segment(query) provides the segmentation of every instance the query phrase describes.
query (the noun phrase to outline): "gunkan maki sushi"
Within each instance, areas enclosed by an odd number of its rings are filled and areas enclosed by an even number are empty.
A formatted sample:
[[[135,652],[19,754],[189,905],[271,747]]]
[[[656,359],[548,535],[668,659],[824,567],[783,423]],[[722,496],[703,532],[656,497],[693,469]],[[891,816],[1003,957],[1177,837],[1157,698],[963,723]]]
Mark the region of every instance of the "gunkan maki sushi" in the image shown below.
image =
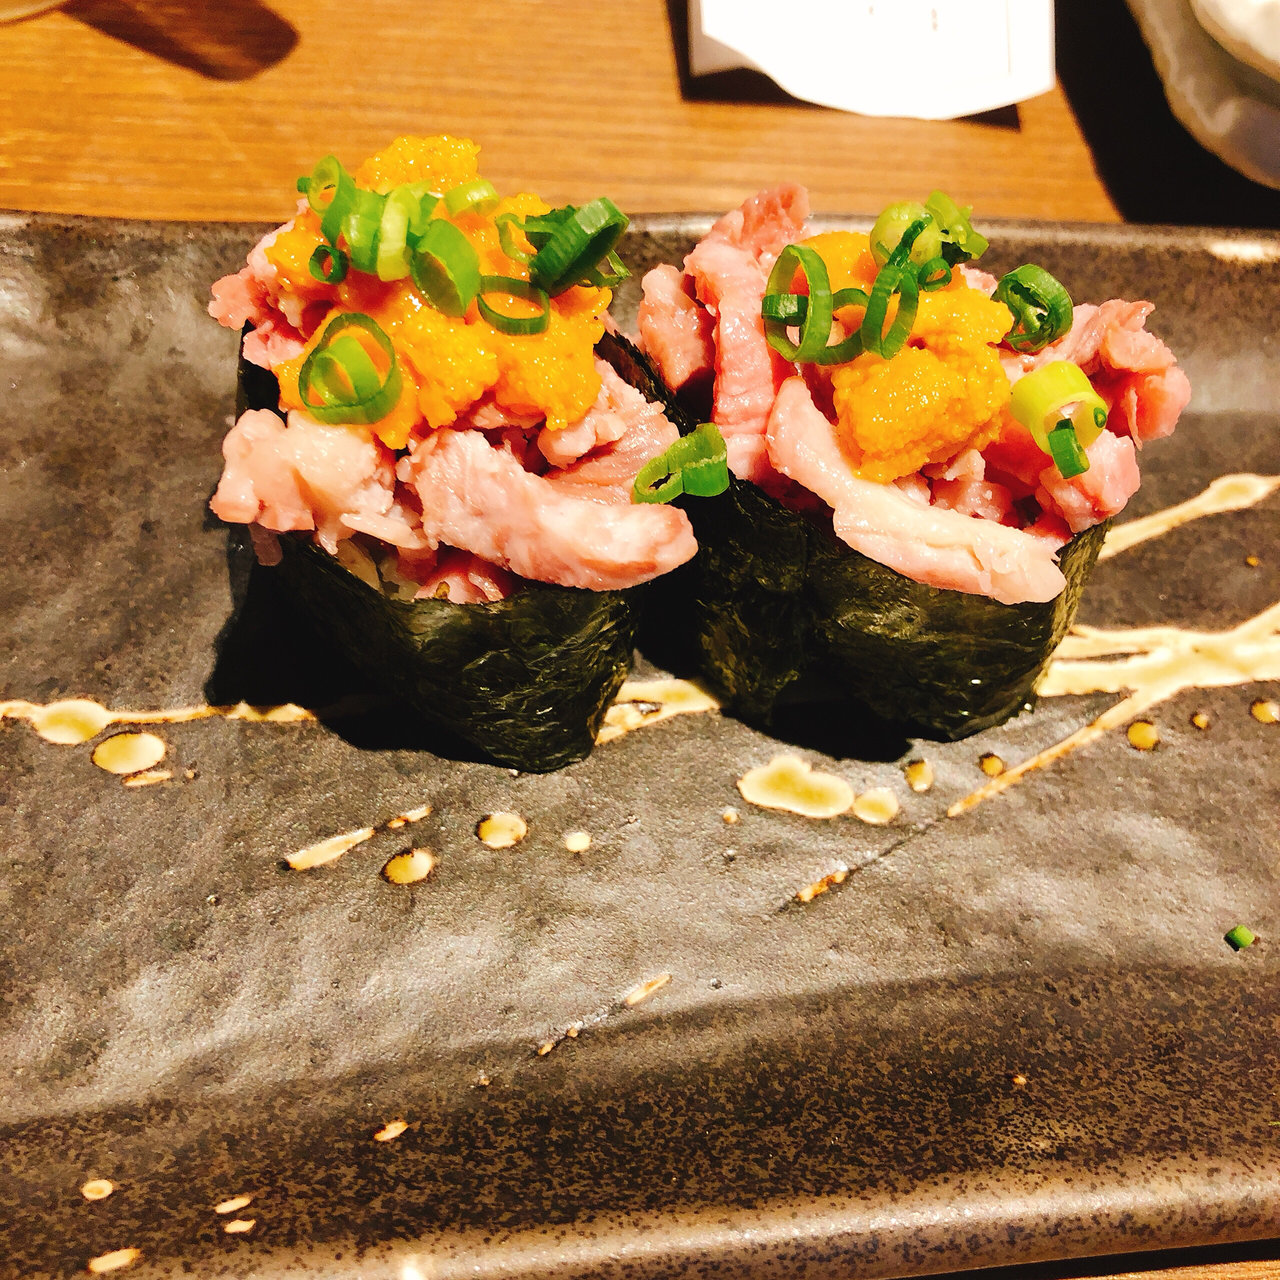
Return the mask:
[[[446,726],[499,762],[534,771],[551,770],[589,753],[605,711],[630,665],[639,587],[693,558],[696,542],[686,513],[665,504],[633,501],[636,473],[679,441],[680,433],[647,383],[645,359],[612,332],[606,309],[625,268],[613,249],[627,220],[606,198],[555,209],[531,193],[503,197],[477,172],[478,147],[463,139],[405,137],[349,172],[331,155],[300,181],[296,215],[257,243],[242,270],[215,283],[210,313],[227,327],[243,328],[240,414],[223,444],[225,467],[211,506],[223,520],[247,525],[261,564],[278,567],[313,621],[414,713]]]
[[[1165,343],[1144,328],[1152,304],[1116,300],[1075,306],[1059,281],[1031,263],[997,279],[973,265],[988,245],[963,210],[943,193],[886,208],[869,234],[840,230],[813,233],[805,189],[791,185],[758,194],[719,220],[677,267],[663,264],[646,275],[638,315],[640,342],[673,390],[708,412],[726,441],[733,482],[724,496],[691,509],[700,547],[692,600],[686,603],[703,669],[740,715],[768,723],[779,703],[813,694],[845,696],[931,737],[957,738],[999,722],[1019,710],[1071,621],[1109,520],[1139,487],[1138,447],[1171,433],[1190,396],[1189,382]]]

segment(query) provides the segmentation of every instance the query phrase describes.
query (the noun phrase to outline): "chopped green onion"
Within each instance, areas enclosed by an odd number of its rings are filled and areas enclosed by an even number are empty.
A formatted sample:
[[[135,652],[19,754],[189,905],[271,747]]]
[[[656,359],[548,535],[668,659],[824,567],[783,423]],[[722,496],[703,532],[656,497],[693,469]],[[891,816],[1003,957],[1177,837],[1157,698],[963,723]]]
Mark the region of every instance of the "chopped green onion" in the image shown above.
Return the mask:
[[[1000,278],[992,297],[1007,306],[1014,317],[1014,325],[1003,341],[1019,353],[1039,351],[1069,331],[1073,317],[1072,301],[1067,291],[1058,280],[1042,268],[1033,264],[1026,264]]]
[[[918,289],[916,272],[910,265],[910,255],[916,240],[929,224],[925,219],[917,219],[907,227],[887,260],[877,273],[860,330],[862,348],[888,360],[896,355],[909,337],[918,309]],[[899,299],[896,315],[887,332],[884,328],[889,302],[896,293]]]
[[[761,315],[763,319],[789,325],[800,325],[806,316],[808,300],[804,294],[785,293],[767,294],[762,298]]]
[[[478,178],[453,188],[444,194],[443,200],[450,216],[457,216],[465,212],[485,213],[490,211],[497,205],[499,198],[496,190],[491,182]]]
[[[414,284],[430,304],[446,316],[462,317],[480,290],[481,276],[478,253],[465,234],[450,222],[439,219],[430,219],[410,255],[410,271]]]
[[[341,282],[347,274],[349,263],[347,256],[343,251],[328,243],[321,243],[313,252],[308,263],[309,273],[316,279],[328,284],[336,284]]]
[[[402,279],[410,275],[408,236],[411,223],[420,208],[419,196],[409,186],[399,186],[387,195],[384,205],[377,239],[376,272],[380,280],[389,281]]]
[[[559,220],[530,263],[531,279],[552,295],[559,294],[579,281],[612,252],[630,220],[610,201],[602,196],[573,211]],[[526,219],[525,232],[533,244],[534,237],[551,218],[545,214],[541,219]]]
[[[935,220],[942,239],[941,254],[952,267],[964,261],[975,260],[983,255],[989,244],[988,240],[973,228],[970,221],[972,207],[960,207],[944,192],[935,189],[925,203],[925,207]]]
[[[861,327],[855,329],[839,342],[825,346],[817,358],[817,363],[823,365],[847,363],[863,352],[864,348]],[[836,292],[832,299],[833,313],[849,305],[860,305],[865,309],[870,301],[865,291],[854,287],[847,287]]]
[[[520,248],[515,238],[515,230],[523,231],[524,227],[519,218],[513,213],[505,213],[498,216],[495,220],[500,246],[504,254],[511,260],[524,264],[529,263],[533,255]]]
[[[370,274],[376,273],[383,212],[388,196],[355,187],[348,209],[342,219],[342,233],[345,239],[352,267]]]
[[[1049,432],[1065,418],[1072,423],[1080,446],[1087,449],[1099,436],[1107,421],[1107,406],[1078,365],[1065,361],[1054,361],[1021,377],[1013,384],[1010,407],[1013,416],[1029,430],[1039,448],[1050,454]]]
[[[920,202],[902,201],[887,206],[880,214],[870,233],[870,245],[873,256],[879,266],[885,265],[893,251],[901,241],[906,230],[918,221],[925,225],[915,238],[911,251],[911,259],[921,266],[942,253],[942,236],[930,212]]]
[[[298,193],[303,194],[309,194],[311,183],[311,175],[305,175],[298,178],[295,185]]]
[[[814,362],[826,346],[831,330],[833,299],[826,265],[816,250],[800,245],[792,244],[785,247],[779,255],[769,276],[764,295],[789,293],[797,270],[802,271],[808,286],[808,298],[803,318],[800,322],[799,343],[792,343],[787,334],[787,322],[764,318],[765,336],[770,346],[786,359],[799,362]]]
[[[1234,950],[1238,951],[1250,946],[1256,941],[1256,934],[1245,925],[1236,925],[1223,938]]]
[[[418,202],[417,207],[411,217],[406,234],[406,240],[410,250],[414,249],[427,230],[433,218],[433,213],[441,197],[429,191],[428,184],[420,183],[407,188],[413,192]]]
[[[371,317],[360,313],[342,313],[330,320],[299,371],[299,394],[305,411],[319,422],[368,424],[382,419],[395,406],[401,391],[402,379],[393,344],[386,334]],[[368,335],[386,360],[386,375],[379,375],[366,346],[355,335],[345,332],[353,329]]]
[[[306,183],[305,193],[310,206],[321,218],[321,232],[330,244],[336,244],[347,213],[355,197],[356,187],[354,180],[333,154],[319,161]],[[300,178],[299,189],[303,190]]]
[[[1061,420],[1056,427],[1048,433],[1049,451],[1061,475],[1067,479],[1085,472],[1089,469],[1090,463],[1087,455],[1080,445],[1074,425],[1069,418]]]
[[[550,297],[546,291],[534,283],[517,278],[497,275],[482,275],[480,279],[480,287],[477,297],[477,306],[482,317],[497,331],[510,335],[527,335],[541,333],[548,328],[551,310]],[[495,309],[485,299],[485,293],[504,293],[536,303],[541,307],[539,313],[531,316],[511,316]]]
[[[685,493],[695,496],[710,497],[724,492],[729,486],[726,445],[714,423],[702,423],[691,433],[680,438],[663,453],[647,462],[637,475],[633,485],[633,501],[647,503],[666,503]]]
[[[612,288],[629,277],[631,273],[616,252],[611,250],[603,261],[603,267],[589,268],[584,276],[585,283],[598,288]]]
[[[951,283],[953,276],[952,268],[943,257],[939,256],[928,260],[920,269],[917,275],[918,284],[921,291],[930,292],[943,288]]]

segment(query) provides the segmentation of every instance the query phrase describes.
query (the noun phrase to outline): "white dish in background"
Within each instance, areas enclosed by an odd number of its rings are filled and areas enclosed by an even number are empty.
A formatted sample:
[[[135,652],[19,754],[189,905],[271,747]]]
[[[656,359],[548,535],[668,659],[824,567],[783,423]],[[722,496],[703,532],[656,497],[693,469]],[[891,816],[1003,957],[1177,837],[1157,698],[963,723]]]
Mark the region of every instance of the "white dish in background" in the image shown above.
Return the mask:
[[[1227,0],[1127,0],[1141,30],[1175,116],[1200,143],[1249,178],[1272,187],[1280,187],[1280,84],[1250,62],[1268,64],[1271,46],[1280,44],[1280,37],[1256,48],[1245,36],[1252,28],[1243,20],[1249,9],[1280,11],[1280,5],[1229,4]],[[1197,17],[1197,10],[1220,18],[1233,13],[1237,21],[1223,28],[1232,47],[1249,50],[1254,56],[1247,63],[1218,42]]]
[[[1214,39],[1235,58],[1272,79],[1280,80],[1280,0],[1191,0],[1192,9],[1199,22]]]

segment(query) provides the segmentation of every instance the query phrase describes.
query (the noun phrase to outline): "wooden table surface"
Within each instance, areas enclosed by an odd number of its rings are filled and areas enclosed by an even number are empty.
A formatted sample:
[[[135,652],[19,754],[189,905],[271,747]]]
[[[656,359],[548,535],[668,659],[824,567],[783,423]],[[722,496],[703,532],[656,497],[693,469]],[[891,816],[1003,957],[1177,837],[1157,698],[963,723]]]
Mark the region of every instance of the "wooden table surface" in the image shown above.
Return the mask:
[[[1280,225],[1278,197],[1238,178],[1194,147],[1170,117],[1143,51],[1119,2],[1058,6],[1059,69],[1064,87],[983,118],[952,122],[862,118],[798,103],[746,72],[690,82],[679,51],[685,18],[682,4],[653,0],[471,0],[456,4],[398,0],[72,0],[60,11],[0,29],[0,208],[166,219],[279,220],[292,206],[294,179],[330,150],[351,165],[399,133],[455,133],[483,144],[482,169],[502,191],[532,186],[554,203],[608,193],[627,212],[724,210],[761,186],[792,178],[810,186],[815,210],[874,212],[890,200],[943,188],[984,216],[1105,222],[1127,220]],[[1143,1274],[1150,1280],[1280,1280],[1280,1243],[1179,1255],[1017,1268],[1019,1280]]]

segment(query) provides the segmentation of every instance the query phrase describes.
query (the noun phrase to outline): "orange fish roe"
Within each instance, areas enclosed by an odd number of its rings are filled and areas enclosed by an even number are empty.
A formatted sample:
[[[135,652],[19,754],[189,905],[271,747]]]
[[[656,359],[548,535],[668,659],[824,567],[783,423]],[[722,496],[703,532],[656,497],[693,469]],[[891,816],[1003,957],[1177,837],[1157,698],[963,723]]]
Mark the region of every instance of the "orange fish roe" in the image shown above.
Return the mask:
[[[884,483],[915,472],[926,464],[946,461],[966,446],[980,448],[996,436],[1006,416],[1010,387],[994,348],[1013,323],[1008,308],[966,285],[958,271],[949,287],[921,294],[909,344],[889,362],[869,352],[831,370],[832,394],[842,441],[863,477]],[[852,286],[870,292],[878,269],[865,234],[838,231],[819,234],[803,242],[822,256],[833,291]],[[836,314],[850,329],[862,321],[863,308],[851,305]]]
[[[601,385],[592,350],[604,332],[604,317],[613,296],[608,289],[573,287],[551,300],[548,328],[540,334],[506,335],[484,321],[474,301],[464,317],[446,316],[427,303],[410,280],[387,282],[354,269],[335,287],[312,278],[308,262],[322,240],[317,216],[308,209],[265,250],[283,286],[304,302],[331,298],[336,305],[324,321],[341,312],[359,312],[372,317],[394,343],[405,385],[395,409],[369,428],[390,448],[403,448],[420,423],[434,429],[450,425],[485,395],[509,412],[545,419],[547,428],[560,429],[581,419],[596,399]],[[403,137],[364,163],[355,176],[359,186],[383,192],[404,183],[426,183],[440,193],[477,177],[478,146],[464,139]],[[468,210],[450,218],[477,250],[482,273],[528,280],[529,265],[508,257],[501,246],[496,219],[508,213],[519,219],[551,211],[537,195],[522,193],[503,200],[488,214]],[[322,321],[311,334],[301,357],[272,366],[281,386],[281,405],[299,410],[298,373],[325,326]],[[535,313],[536,304],[494,292],[485,296],[490,305],[515,317]],[[532,248],[518,230],[513,232],[516,248],[527,253]],[[450,217],[442,201],[433,216]]]

